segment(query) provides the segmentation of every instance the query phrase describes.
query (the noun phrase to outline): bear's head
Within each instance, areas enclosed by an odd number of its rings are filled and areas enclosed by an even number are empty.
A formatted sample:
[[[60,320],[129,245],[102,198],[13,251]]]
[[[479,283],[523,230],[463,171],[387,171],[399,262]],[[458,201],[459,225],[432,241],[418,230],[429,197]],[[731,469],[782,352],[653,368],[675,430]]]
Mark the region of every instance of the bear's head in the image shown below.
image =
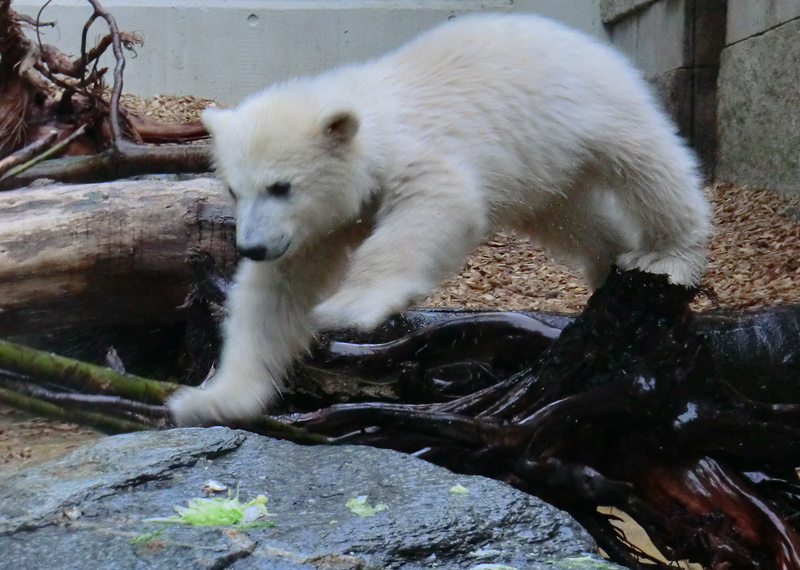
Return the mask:
[[[234,110],[206,109],[202,114],[202,122],[212,136],[214,161],[217,175],[228,187],[237,204],[237,247],[242,255],[257,261],[276,259],[294,252],[337,229],[358,219],[363,204],[369,197],[371,183],[358,135],[360,123],[357,113],[347,106],[322,104],[300,93],[278,89],[270,90],[247,100]]]

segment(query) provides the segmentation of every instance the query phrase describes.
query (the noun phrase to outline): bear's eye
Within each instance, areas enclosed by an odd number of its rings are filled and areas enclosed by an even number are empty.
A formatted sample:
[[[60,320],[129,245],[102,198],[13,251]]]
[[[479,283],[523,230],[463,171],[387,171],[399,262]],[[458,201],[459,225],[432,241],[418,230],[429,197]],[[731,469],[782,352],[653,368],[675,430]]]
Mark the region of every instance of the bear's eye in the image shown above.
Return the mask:
[[[237,198],[235,194],[232,189],[233,188],[228,187],[227,189],[229,194],[230,194],[231,198],[235,201],[237,200]]]
[[[291,189],[291,183],[287,182],[277,182],[267,187],[267,192],[270,196],[279,197],[284,197],[288,195]]]

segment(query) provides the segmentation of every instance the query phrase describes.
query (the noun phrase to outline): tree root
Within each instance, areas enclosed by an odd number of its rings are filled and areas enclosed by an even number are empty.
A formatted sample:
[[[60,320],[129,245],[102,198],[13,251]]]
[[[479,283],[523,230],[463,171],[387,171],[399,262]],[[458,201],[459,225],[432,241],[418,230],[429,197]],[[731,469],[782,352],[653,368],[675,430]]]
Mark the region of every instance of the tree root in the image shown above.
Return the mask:
[[[336,443],[365,444],[411,452],[457,472],[479,474],[499,479],[568,511],[582,522],[616,562],[644,568],[641,555],[613,530],[609,516],[597,512],[597,506],[612,506],[624,511],[645,528],[665,555],[674,559],[690,559],[713,569],[800,568],[797,522],[800,518],[800,488],[794,469],[800,462],[797,406],[755,404],[714,379],[713,360],[688,305],[694,292],[667,284],[666,278],[634,272],[616,272],[589,302],[583,313],[546,349],[528,371],[475,394],[447,402],[421,405],[375,404],[347,404],[282,418],[296,426],[332,437]]]
[[[42,44],[39,34],[41,10],[37,19],[21,17],[10,8],[11,0],[0,0],[0,158],[44,137],[53,130],[60,145],[0,179],[0,189],[20,188],[39,178],[48,178],[63,182],[82,182],[108,180],[144,173],[201,172],[210,169],[206,149],[163,149],[141,146],[142,143],[181,143],[206,137],[207,133],[199,121],[178,125],[161,124],[120,106],[125,62],[123,49],[132,50],[143,41],[140,36],[119,30],[113,16],[96,0],[88,0],[94,11],[83,28],[80,57],[71,58],[52,46]],[[97,67],[98,59],[110,47],[114,54],[113,84],[109,92],[105,87],[104,78],[106,70]],[[110,32],[94,46],[87,49],[87,33],[97,19],[105,20]],[[33,169],[35,163],[48,157],[57,151],[69,156],[89,156],[83,160],[63,161]],[[22,31],[23,24],[36,30],[37,42],[29,41]],[[84,132],[76,135],[76,125],[83,125]]]
[[[669,568],[632,545],[615,525],[615,517],[597,507],[614,507],[638,521],[667,559],[687,559],[715,570],[800,568],[800,483],[794,468],[800,464],[800,406],[793,402],[757,402],[720,376],[716,366],[725,345],[711,345],[714,317],[695,318],[688,307],[693,291],[667,284],[666,277],[617,270],[589,301],[583,313],[561,331],[529,316],[487,315],[462,316],[417,329],[410,319],[397,319],[378,335],[385,343],[360,345],[335,338],[321,343],[305,363],[306,369],[354,376],[375,384],[394,377],[393,388],[409,402],[354,402],[283,415],[237,426],[305,444],[357,444],[389,448],[416,455],[460,473],[478,474],[498,479],[567,511],[585,527],[613,560],[632,568]],[[187,305],[204,302],[212,323],[221,317],[227,283],[207,256],[195,255],[194,268],[201,277],[199,288]],[[94,400],[46,386],[33,389],[18,382],[0,389],[0,398],[37,392],[50,405],[84,406]],[[107,397],[97,401],[109,415],[155,427],[161,406],[138,407]],[[471,383],[470,367],[487,371],[482,383]],[[96,385],[87,383],[80,392],[92,392]],[[763,377],[759,385],[770,385],[771,377]],[[39,377],[42,372],[29,368],[26,372]]]

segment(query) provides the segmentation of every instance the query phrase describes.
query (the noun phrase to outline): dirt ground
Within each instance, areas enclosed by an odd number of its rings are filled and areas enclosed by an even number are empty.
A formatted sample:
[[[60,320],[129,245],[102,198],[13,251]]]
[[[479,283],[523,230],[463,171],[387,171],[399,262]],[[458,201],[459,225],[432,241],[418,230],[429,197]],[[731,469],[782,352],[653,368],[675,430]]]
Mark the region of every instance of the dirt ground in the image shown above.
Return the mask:
[[[70,423],[61,422],[39,417],[27,412],[0,405],[0,472],[19,468],[49,460],[79,447],[85,443],[106,436],[95,430]]]

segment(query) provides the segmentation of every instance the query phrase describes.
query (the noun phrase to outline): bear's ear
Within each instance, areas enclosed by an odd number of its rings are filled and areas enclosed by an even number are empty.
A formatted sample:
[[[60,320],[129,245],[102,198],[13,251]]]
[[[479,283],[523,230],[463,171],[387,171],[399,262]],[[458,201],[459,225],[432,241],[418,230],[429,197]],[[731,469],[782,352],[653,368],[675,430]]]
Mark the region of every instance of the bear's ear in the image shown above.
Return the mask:
[[[207,108],[202,111],[200,118],[203,125],[210,134],[213,135],[217,134],[224,126],[226,122],[227,122],[232,111],[228,109],[211,108]]]
[[[360,124],[359,118],[353,110],[349,109],[340,109],[326,115],[321,122],[323,135],[333,143],[338,145],[348,143],[354,138],[358,131]]]

